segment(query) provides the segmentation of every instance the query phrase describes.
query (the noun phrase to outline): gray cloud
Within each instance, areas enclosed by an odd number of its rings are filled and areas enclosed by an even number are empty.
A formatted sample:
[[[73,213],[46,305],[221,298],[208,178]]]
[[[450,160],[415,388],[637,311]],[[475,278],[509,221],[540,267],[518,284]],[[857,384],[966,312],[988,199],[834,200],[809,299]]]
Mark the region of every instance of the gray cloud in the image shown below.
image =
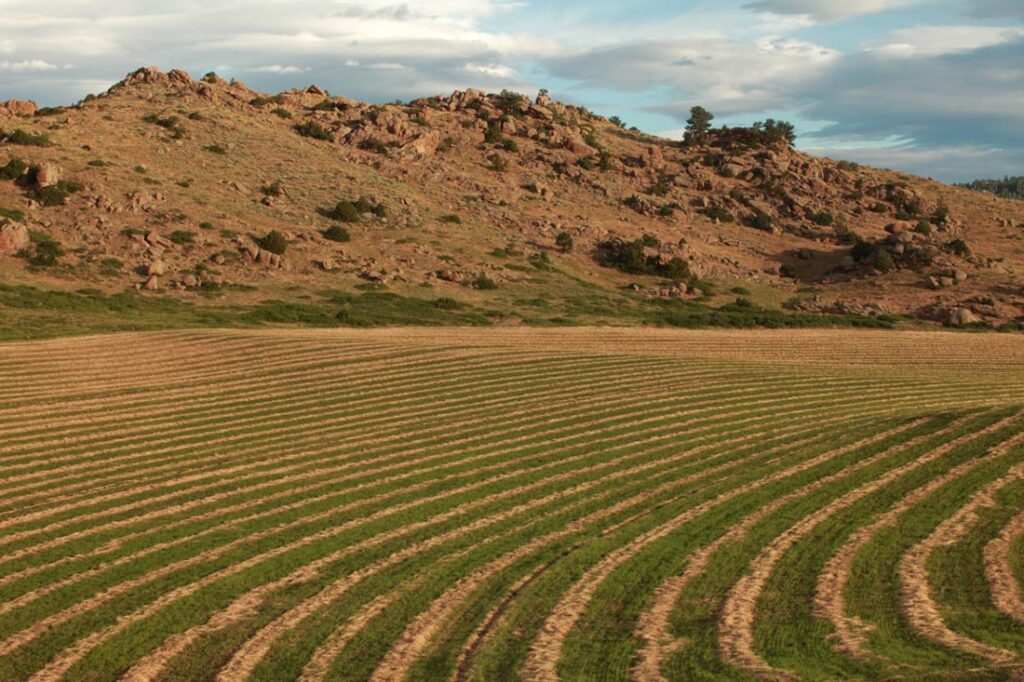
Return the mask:
[[[760,0],[748,3],[743,7],[756,11],[787,15],[806,15],[818,20],[828,21],[878,13],[917,3],[921,0]]]

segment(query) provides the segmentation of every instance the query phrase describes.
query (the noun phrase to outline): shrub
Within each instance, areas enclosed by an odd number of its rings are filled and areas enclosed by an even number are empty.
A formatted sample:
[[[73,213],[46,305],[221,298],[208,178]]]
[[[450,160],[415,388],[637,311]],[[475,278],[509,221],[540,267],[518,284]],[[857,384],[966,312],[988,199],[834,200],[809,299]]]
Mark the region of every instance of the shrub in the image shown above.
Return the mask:
[[[27,193],[29,197],[45,207],[50,207],[64,205],[67,197],[74,193],[81,191],[84,187],[82,184],[74,181],[61,181],[53,185],[43,188],[32,188]]]
[[[185,130],[179,126],[180,119],[174,115],[167,117],[161,117],[155,113],[147,115],[143,119],[145,122],[157,125],[169,131],[174,139],[180,139],[184,136]]]
[[[643,247],[652,248],[659,248],[661,245],[661,241],[655,236],[651,234],[645,233],[640,240]]]
[[[294,128],[300,136],[331,142],[335,142],[335,137],[333,133],[317,121],[310,120],[296,125]]]
[[[257,240],[256,240],[259,247],[274,254],[282,255],[286,252],[288,245],[288,241],[283,234],[275,230],[273,230]]]
[[[723,223],[731,223],[735,221],[735,218],[728,210],[718,204],[699,210],[700,213],[713,220],[718,220]]]
[[[386,154],[388,150],[389,146],[381,140],[374,138],[369,138],[359,143],[359,149],[379,154]]]
[[[357,222],[360,217],[360,212],[354,203],[348,200],[342,200],[337,203],[334,209],[330,212],[329,217],[344,222],[350,223]]]
[[[90,161],[86,164],[91,167],[97,167],[101,168],[106,167],[112,165],[110,163],[100,159],[95,159]]]
[[[24,161],[13,157],[4,167],[0,168],[0,179],[9,180],[17,180],[23,176],[29,169],[28,164]]]
[[[774,223],[773,218],[765,212],[761,210],[755,210],[755,213],[748,217],[747,221],[749,226],[765,231],[771,231]]]
[[[955,255],[962,257],[964,257],[970,254],[970,248],[964,240],[958,238],[946,243],[945,247],[946,251]]]
[[[24,212],[18,209],[11,209],[0,207],[0,217],[10,219],[19,222],[24,219]]]
[[[211,153],[219,155],[226,155],[228,152],[228,150],[220,144],[215,143],[210,145],[204,146],[203,149]]]
[[[789,263],[785,263],[780,266],[779,273],[781,277],[792,279],[796,279],[798,275],[795,266]]]
[[[501,148],[506,151],[510,153],[517,153],[520,151],[519,147],[517,143],[514,139],[510,138],[505,138],[501,143]]]
[[[325,239],[336,242],[349,242],[351,238],[349,231],[344,227],[340,225],[333,225],[320,232]]]
[[[490,169],[496,172],[502,173],[506,171],[508,167],[508,163],[506,159],[498,154],[496,154],[491,158]]]
[[[811,219],[816,225],[827,227],[833,225],[834,221],[834,215],[827,211],[823,211],[812,214]]]
[[[492,279],[485,274],[480,274],[473,282],[474,287],[480,290],[493,290],[498,288],[498,284]]]
[[[271,110],[271,113],[282,119],[292,119],[293,117],[292,113],[288,110],[281,107],[278,107]]]
[[[260,96],[253,98],[250,102],[251,105],[257,107],[262,107],[271,104],[281,104],[286,100],[282,95],[278,94],[279,95],[267,96]]]
[[[883,273],[888,273],[895,269],[895,263],[891,254],[887,249],[879,249],[875,255],[875,268]]]
[[[649,188],[648,193],[655,196],[663,197],[668,195],[670,191],[669,185],[664,180],[659,180],[656,184]]]
[[[930,222],[922,220],[915,226],[914,231],[919,234],[927,236],[931,235],[933,231],[932,225]]]
[[[555,244],[562,252],[570,252],[574,247],[574,241],[572,235],[566,231],[561,231],[556,235]]]
[[[194,243],[195,239],[195,235],[193,232],[185,230],[175,230],[170,234],[169,238],[172,243],[179,245],[184,245]]]
[[[864,262],[874,254],[876,248],[871,244],[864,241],[859,241],[852,247],[850,254],[853,259],[857,262]]]
[[[439,222],[449,224],[461,224],[462,222],[460,216],[453,214],[447,214],[439,217],[438,220]]]
[[[431,301],[431,305],[435,308],[441,310],[458,310],[464,307],[461,303],[454,299],[449,297],[442,297]]]
[[[9,133],[4,133],[0,130],[0,136],[6,143],[24,146],[30,146],[47,147],[52,145],[48,135],[44,133],[31,133],[19,128]]]
[[[50,267],[57,264],[64,252],[60,244],[47,234],[33,230],[29,232],[33,248],[28,258],[30,264],[39,267]]]
[[[488,144],[501,144],[505,139],[503,132],[502,133],[500,122],[491,120],[485,133],[484,142]]]
[[[600,264],[606,267],[613,267],[623,272],[634,274],[643,274],[667,277],[677,281],[682,281],[689,276],[688,264],[679,257],[674,257],[666,262],[662,260],[660,255],[644,256],[645,243],[641,238],[630,242],[615,240],[604,242],[599,246],[603,252]]]

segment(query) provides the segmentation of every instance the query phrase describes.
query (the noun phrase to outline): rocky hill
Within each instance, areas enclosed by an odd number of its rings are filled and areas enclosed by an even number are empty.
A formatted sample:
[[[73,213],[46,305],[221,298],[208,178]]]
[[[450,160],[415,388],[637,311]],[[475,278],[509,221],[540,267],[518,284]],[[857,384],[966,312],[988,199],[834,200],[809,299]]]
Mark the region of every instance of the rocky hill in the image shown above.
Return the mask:
[[[53,290],[141,291],[143,297],[181,298],[216,307],[275,301],[315,302],[328,292],[384,291],[454,309],[466,305],[492,321],[564,323],[625,319],[620,313],[682,302],[715,308],[742,305],[771,309],[1009,328],[1024,324],[1024,204],[901,174],[808,156],[750,129],[718,130],[703,145],[688,145],[631,131],[581,108],[509,93],[487,94],[473,90],[386,106],[364,104],[311,87],[268,96],[210,74],[197,81],[183,71],[137,70],[107,92],[70,107],[43,109],[16,99],[0,106],[0,284]]]

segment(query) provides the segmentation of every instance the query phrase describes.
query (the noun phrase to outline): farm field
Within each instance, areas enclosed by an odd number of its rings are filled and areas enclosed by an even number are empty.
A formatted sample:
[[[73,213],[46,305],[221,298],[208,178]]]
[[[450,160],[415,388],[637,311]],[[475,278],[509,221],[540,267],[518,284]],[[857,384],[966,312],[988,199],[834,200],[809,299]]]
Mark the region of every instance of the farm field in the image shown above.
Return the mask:
[[[1024,343],[1012,335],[818,330],[694,331],[639,329],[418,328],[367,330],[214,330],[132,333],[0,344],[0,680],[378,680],[1004,680],[1024,677]]]

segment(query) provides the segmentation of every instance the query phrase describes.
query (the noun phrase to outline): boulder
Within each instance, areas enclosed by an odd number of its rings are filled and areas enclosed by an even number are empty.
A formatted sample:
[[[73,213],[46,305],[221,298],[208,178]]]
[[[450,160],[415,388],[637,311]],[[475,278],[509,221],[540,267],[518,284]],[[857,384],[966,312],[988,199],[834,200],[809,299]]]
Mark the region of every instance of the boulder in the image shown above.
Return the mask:
[[[60,168],[51,163],[45,163],[37,168],[35,178],[35,185],[39,188],[45,188],[55,185],[60,181],[61,173]]]
[[[955,327],[962,327],[977,324],[982,322],[981,318],[969,309],[961,307],[951,309],[948,318],[949,325]]]
[[[155,290],[159,289],[159,278],[155,275],[150,275],[145,282],[142,287],[147,290]]]
[[[167,269],[166,264],[161,260],[153,260],[146,268],[147,275],[154,276],[160,276],[165,274]]]
[[[33,116],[37,112],[38,107],[34,102],[16,99],[10,99],[0,105],[0,115],[27,117]]]
[[[14,254],[26,248],[30,245],[30,239],[28,231],[25,226],[9,220],[3,220],[0,224],[0,254]]]

